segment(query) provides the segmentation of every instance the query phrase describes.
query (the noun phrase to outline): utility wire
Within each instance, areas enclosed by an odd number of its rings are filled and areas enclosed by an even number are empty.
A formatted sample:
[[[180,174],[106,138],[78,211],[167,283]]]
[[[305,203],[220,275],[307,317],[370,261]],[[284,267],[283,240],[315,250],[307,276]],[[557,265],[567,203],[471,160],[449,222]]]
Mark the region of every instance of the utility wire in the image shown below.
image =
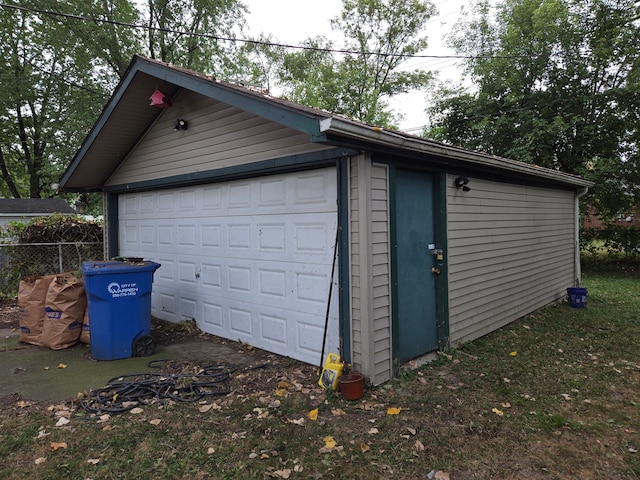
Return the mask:
[[[242,43],[273,47],[330,53],[371,56],[398,57],[409,59],[413,58],[434,59],[467,59],[490,58],[530,58],[530,56],[516,55],[503,56],[499,55],[435,55],[417,54],[409,55],[398,53],[365,52],[357,50],[322,48],[300,45],[293,45],[249,39],[226,37],[203,33],[178,30],[147,25],[135,24],[71,14],[29,7],[0,3],[1,7],[46,15],[62,17],[85,22],[100,23],[144,30],[150,30],[187,36],[192,36],[219,41],[235,43]]]

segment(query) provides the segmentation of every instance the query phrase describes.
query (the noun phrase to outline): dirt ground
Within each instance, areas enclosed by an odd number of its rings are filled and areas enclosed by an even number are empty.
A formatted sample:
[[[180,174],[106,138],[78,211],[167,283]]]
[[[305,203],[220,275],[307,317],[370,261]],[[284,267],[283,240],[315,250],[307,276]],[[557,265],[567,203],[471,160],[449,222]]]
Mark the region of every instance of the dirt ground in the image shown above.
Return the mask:
[[[203,332],[192,322],[174,323],[152,318],[151,334],[157,344],[164,346],[205,342],[210,346],[212,351],[227,351],[227,358],[222,360],[216,357],[215,361],[234,369],[231,379],[231,388],[234,394],[247,397],[261,394],[267,391],[276,389],[279,382],[284,381],[296,386],[297,390],[307,391],[316,388],[318,379],[319,367],[310,365],[256,348],[244,343],[225,339]],[[17,304],[0,304],[0,329],[19,330],[18,308]],[[179,361],[179,367],[185,372],[197,371],[201,367],[210,366],[211,358],[198,357],[203,350],[193,348],[194,356],[188,361]],[[7,414],[18,402],[31,400],[22,398],[16,394],[0,397],[0,414]],[[171,365],[172,373],[176,373],[176,365]],[[33,402],[33,408],[40,408],[37,402]]]

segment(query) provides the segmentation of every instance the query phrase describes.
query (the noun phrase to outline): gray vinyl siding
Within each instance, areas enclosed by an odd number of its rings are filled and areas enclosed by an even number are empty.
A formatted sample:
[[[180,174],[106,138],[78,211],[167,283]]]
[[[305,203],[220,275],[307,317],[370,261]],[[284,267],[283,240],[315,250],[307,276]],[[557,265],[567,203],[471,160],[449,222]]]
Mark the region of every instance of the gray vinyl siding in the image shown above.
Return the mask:
[[[350,244],[349,248],[350,258],[350,300],[351,340],[352,366],[367,376],[368,372],[363,363],[366,353],[366,329],[363,333],[366,317],[366,302],[363,313],[362,295],[361,248],[360,235],[361,221],[359,213],[359,171],[362,167],[358,158],[351,158],[349,168],[349,238]]]
[[[332,148],[310,142],[309,135],[281,125],[190,91],[184,90],[174,101],[174,106],[167,108],[122,165],[108,181],[108,185],[137,182],[245,164]],[[178,117],[188,121],[188,129],[184,131],[173,131],[173,123]]]
[[[392,364],[391,319],[390,227],[389,208],[388,166],[373,164],[371,171],[371,215],[372,273],[372,282],[373,286],[372,305],[374,357],[374,376],[371,382],[376,385],[391,379],[393,375]]]
[[[389,223],[389,205],[388,168],[383,165],[372,165],[369,156],[361,156],[352,159],[350,166],[350,215],[351,295],[352,348],[354,367],[364,373],[375,386],[392,378],[391,306],[390,302],[391,294]]]
[[[488,333],[539,308],[564,298],[567,287],[573,286],[577,274],[575,270],[575,192],[471,179],[468,193],[454,187],[454,176],[449,176],[447,183],[447,214],[450,337],[452,345],[472,340]]]

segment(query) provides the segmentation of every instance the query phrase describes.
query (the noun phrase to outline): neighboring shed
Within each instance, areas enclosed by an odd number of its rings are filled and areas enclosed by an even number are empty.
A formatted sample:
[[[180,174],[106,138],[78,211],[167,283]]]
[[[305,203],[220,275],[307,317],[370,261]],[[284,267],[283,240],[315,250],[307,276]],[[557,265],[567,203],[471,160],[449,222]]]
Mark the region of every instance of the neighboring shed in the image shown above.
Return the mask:
[[[16,199],[5,199],[3,197],[0,201],[0,227],[6,225],[11,222],[24,222],[36,217],[53,215],[55,213],[74,214],[75,210],[68,205],[63,199],[57,198],[38,198]]]
[[[337,351],[375,384],[389,380],[402,363],[426,353],[478,338],[532,311],[562,299],[580,277],[578,242],[578,198],[591,183],[575,176],[374,127],[206,77],[195,72],[136,56],[60,183],[64,191],[104,191],[108,254],[146,257],[162,264],[154,279],[152,309],[154,316],[173,321],[194,318],[201,330],[319,365],[322,351]]]

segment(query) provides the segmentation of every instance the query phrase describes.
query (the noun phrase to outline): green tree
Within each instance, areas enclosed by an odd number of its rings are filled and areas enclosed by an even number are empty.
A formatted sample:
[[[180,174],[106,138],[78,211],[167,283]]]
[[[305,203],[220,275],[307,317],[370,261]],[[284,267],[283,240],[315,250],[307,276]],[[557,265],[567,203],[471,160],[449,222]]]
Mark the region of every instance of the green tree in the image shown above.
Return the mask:
[[[279,83],[281,59],[285,57],[286,51],[285,47],[277,44],[277,40],[271,34],[267,35],[261,34],[256,38],[250,39],[242,45],[238,50],[235,63],[236,69],[233,76],[240,83],[269,92],[277,88]]]
[[[230,35],[237,25],[241,25],[244,6],[237,0],[149,0],[146,10],[133,0],[22,0],[19,5],[0,6],[0,79],[4,91],[0,101],[0,195],[16,197],[36,197],[53,195],[50,185],[56,181],[75,153],[129,64],[133,54],[139,53],[208,73],[226,73],[234,71],[234,63],[230,61],[230,53],[234,50],[216,37]]]
[[[57,23],[42,19],[38,14],[25,10],[13,10],[4,7],[0,11],[0,61],[2,65],[0,72],[4,92],[0,99],[0,172],[2,176],[4,195],[16,197],[38,197],[52,193],[49,186],[57,178],[86,132],[87,119],[93,117],[102,106],[103,93],[100,87],[88,72],[93,71],[91,59],[70,35],[61,35]]]
[[[240,32],[244,24],[245,6],[238,0],[147,0],[146,9],[143,13],[147,27],[146,34],[146,50],[151,58],[212,74],[227,76],[235,72],[234,62],[235,46],[230,42],[221,41],[220,38],[235,38],[235,34]]]
[[[638,194],[637,171],[638,110],[640,105],[638,70],[640,66],[640,3],[630,0],[507,0],[493,7],[485,1],[474,4],[472,14],[460,24],[452,42],[459,53],[468,56],[466,71],[474,87],[471,93],[459,88],[441,90],[431,111],[432,127],[425,135],[439,140],[571,173],[584,175],[596,182],[590,200],[604,215],[613,215],[618,210],[625,210]]]
[[[302,49],[269,57],[278,62],[279,76],[278,86],[285,96],[300,103],[351,117],[358,120],[378,125],[390,127],[402,118],[389,109],[388,100],[393,96],[415,89],[424,89],[432,77],[430,73],[421,70],[403,71],[401,67],[403,62],[411,56],[426,48],[427,42],[423,29],[426,22],[436,12],[429,0],[344,0],[341,14],[331,21],[332,28],[343,41],[337,42],[325,37],[308,38],[303,44]]]

